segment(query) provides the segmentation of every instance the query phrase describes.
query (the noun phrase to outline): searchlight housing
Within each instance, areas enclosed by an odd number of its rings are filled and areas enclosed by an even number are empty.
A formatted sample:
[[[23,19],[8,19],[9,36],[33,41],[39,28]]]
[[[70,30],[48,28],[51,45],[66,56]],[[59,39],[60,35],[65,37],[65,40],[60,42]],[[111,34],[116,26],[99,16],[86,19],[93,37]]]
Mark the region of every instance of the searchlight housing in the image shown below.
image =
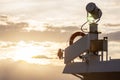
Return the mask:
[[[87,15],[87,19],[89,23],[97,23],[100,19],[102,15],[102,11],[94,4],[96,3],[91,2],[89,3],[88,3],[86,7]]]

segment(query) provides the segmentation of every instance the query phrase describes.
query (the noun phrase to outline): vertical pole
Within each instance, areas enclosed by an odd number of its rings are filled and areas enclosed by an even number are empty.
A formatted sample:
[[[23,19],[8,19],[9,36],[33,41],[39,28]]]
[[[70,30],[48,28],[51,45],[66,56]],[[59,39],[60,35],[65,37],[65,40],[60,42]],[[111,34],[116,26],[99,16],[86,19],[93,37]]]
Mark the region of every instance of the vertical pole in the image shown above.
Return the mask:
[[[108,50],[106,53],[106,61],[108,61]]]
[[[94,42],[94,40],[98,40],[98,32],[99,34],[98,29],[98,24],[94,23],[91,23],[89,29],[89,34],[90,46],[91,46],[92,39]],[[98,51],[94,52],[91,52],[89,53],[93,55],[88,57],[90,58],[89,61],[91,62],[95,62],[98,61],[96,62],[100,61],[100,56],[96,55],[93,54],[98,54]]]
[[[90,33],[92,33],[96,34],[97,33],[98,35],[98,24],[94,23],[91,23],[89,29],[90,27]]]
[[[89,30],[90,40],[98,40],[98,24],[94,23],[91,23],[89,27]]]
[[[106,61],[108,61],[108,43],[107,39],[108,41],[108,37],[104,37],[104,41],[105,39],[107,41],[107,45],[105,46],[107,46],[106,55]]]
[[[103,50],[101,53],[101,61],[103,61]]]

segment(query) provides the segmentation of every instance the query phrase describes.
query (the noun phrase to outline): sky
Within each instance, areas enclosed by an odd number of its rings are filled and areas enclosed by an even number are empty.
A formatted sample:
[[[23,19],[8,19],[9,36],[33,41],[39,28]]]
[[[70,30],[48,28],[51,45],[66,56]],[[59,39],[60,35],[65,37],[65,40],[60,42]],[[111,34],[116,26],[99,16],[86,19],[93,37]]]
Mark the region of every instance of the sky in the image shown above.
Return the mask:
[[[120,45],[120,15],[120,1],[118,0],[1,0],[0,3],[0,37],[0,58],[1,62],[7,64],[7,63],[14,64],[13,66],[18,70],[19,69],[17,65],[19,64],[24,65],[21,67],[28,66],[26,67],[31,66],[29,69],[36,68],[40,67],[40,69],[39,70],[41,70],[44,66],[47,72],[48,69],[48,74],[42,73],[49,77],[45,78],[43,74],[41,79],[43,80],[47,80],[47,78],[50,80],[70,80],[74,79],[78,80],[78,79],[71,75],[66,75],[62,74],[62,71],[65,65],[63,60],[59,60],[57,56],[57,50],[60,48],[64,49],[68,46],[68,42],[71,35],[72,34],[77,31],[80,31],[80,27],[85,21],[86,23],[86,14],[87,14],[85,9],[86,5],[90,2],[94,2],[101,9],[103,14],[102,15],[101,19],[99,22],[99,31],[103,33],[100,35],[100,39],[101,38],[105,36],[108,36],[109,44],[109,55],[113,58],[120,58],[120,49],[119,51]],[[52,73],[60,76],[58,77],[56,76],[53,78],[50,77],[50,70],[54,70],[55,69],[54,73]],[[88,28],[88,23],[84,28]],[[35,72],[33,73],[37,74],[39,73]],[[41,74],[41,72],[39,71],[38,72]],[[2,68],[0,68],[0,70],[2,70]],[[59,70],[56,68],[60,68]],[[10,69],[7,70],[11,70],[11,67]],[[27,74],[30,72],[26,73]],[[60,77],[61,79],[58,78]]]

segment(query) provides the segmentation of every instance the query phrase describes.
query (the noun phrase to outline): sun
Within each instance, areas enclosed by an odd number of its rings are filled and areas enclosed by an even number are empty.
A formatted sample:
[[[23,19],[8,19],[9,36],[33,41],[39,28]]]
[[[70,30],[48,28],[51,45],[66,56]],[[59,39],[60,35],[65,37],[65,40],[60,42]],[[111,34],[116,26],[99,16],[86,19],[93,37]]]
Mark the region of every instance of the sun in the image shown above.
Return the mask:
[[[25,59],[29,58],[34,55],[35,51],[33,48],[29,47],[21,47],[17,48],[15,52],[16,52],[16,58],[25,60]]]
[[[22,41],[18,42],[18,43],[14,52],[14,58],[12,59],[17,60],[22,60],[32,63],[37,63],[38,62],[37,59],[33,59],[32,57],[36,55],[45,55],[47,54],[43,54],[45,50],[45,48],[41,46],[36,46],[31,43],[27,43],[23,41]],[[43,61],[45,62],[41,61],[42,65],[44,63],[45,64],[49,62],[45,61],[47,62]],[[39,60],[40,62],[40,59]]]
[[[15,47],[13,52],[13,56],[12,59],[16,61],[22,60],[28,62],[28,63],[32,63],[46,65],[51,63],[51,60],[48,58],[33,58],[33,56],[46,56],[51,57],[50,53],[51,55],[51,50],[47,48],[49,47],[44,45],[48,45],[48,43],[43,43],[45,44],[38,42],[30,42],[20,41],[18,42],[17,43]],[[50,46],[49,48],[51,48]]]

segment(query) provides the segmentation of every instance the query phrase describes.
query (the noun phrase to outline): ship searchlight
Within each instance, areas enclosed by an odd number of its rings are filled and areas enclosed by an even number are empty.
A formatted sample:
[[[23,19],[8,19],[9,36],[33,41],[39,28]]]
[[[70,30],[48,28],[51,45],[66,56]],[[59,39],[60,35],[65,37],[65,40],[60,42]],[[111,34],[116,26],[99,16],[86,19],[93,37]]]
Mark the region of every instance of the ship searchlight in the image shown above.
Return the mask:
[[[87,15],[87,20],[91,23],[97,23],[100,19],[102,15],[102,11],[94,4],[96,3],[90,2],[92,3],[88,3],[86,7]]]

